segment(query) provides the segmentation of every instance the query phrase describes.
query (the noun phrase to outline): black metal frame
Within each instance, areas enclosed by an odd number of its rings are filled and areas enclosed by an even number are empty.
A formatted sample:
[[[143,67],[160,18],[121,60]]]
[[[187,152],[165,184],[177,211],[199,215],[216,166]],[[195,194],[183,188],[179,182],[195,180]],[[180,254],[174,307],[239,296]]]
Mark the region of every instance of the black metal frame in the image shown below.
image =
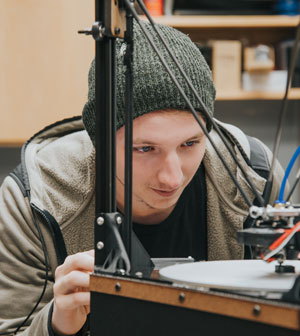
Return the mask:
[[[133,42],[133,17],[136,19],[149,43],[157,54],[169,75],[203,131],[211,143],[227,171],[250,208],[252,203],[242,189],[201,121],[192,105],[182,89],[179,83],[157,48],[149,34],[144,27],[135,10],[133,4],[134,0],[122,0],[122,4],[115,0],[96,0],[96,22],[93,26],[91,33],[96,41],[96,167],[96,212],[95,229],[96,269],[101,270],[101,265],[107,263],[114,258],[114,246],[109,246],[100,239],[110,234],[106,231],[118,223],[112,223],[102,226],[103,214],[116,212],[115,179],[115,163],[116,159],[115,146],[115,137],[116,133],[115,120],[116,101],[115,94],[115,39],[120,33],[120,28],[112,28],[112,11],[126,10],[126,27],[125,38],[127,46],[124,62],[127,68],[126,75],[126,87],[125,160],[125,223],[121,227],[121,234],[125,249],[120,244],[121,254],[132,257],[131,249],[132,229],[132,145],[132,108],[133,98],[132,94],[133,84],[132,68]],[[268,180],[262,197],[246,173],[220,129],[208,112],[205,105],[185,73],[165,42],[159,30],[154,23],[141,0],[137,0],[141,8],[149,20],[154,30],[166,49],[202,108],[204,115],[212,124],[247,181],[260,205],[264,206],[269,197],[276,154],[274,155]],[[288,80],[284,102],[286,102],[290,79],[295,62],[292,62],[289,72]],[[275,152],[277,153],[280,135],[277,135],[276,140]],[[279,124],[282,128],[282,120],[285,113],[282,113]],[[299,39],[300,29],[298,25],[297,34],[297,42]],[[122,268],[123,261],[114,261]],[[130,267],[126,266],[125,271],[128,275]],[[121,219],[121,215],[114,217]],[[113,10],[113,2],[116,7]]]
[[[133,49],[133,17],[130,10],[125,11],[123,4],[116,1],[96,0],[95,12],[96,20],[91,30],[80,32],[92,35],[96,43],[95,70],[95,103],[96,125],[96,191],[95,228],[94,232],[95,242],[95,273],[109,273],[130,274],[141,273],[150,275],[153,265],[149,256],[132,231],[132,115],[133,101],[132,97],[133,87],[132,65]],[[126,67],[126,91],[125,132],[125,190],[124,194],[125,204],[125,218],[117,212],[116,199],[116,94],[115,90],[116,64],[115,50],[116,40],[122,33],[120,27],[113,27],[113,17],[120,18],[118,24],[123,25],[121,21],[126,19],[126,30],[124,36],[126,44],[126,52],[124,60]]]
[[[217,154],[248,205],[251,206],[251,202],[242,189],[200,119],[198,115],[173,74],[140,21],[131,0],[124,0],[114,10],[126,10],[126,30],[125,37],[127,45],[126,50],[125,63],[127,67],[126,76],[126,119],[125,130],[126,136],[125,141],[126,145],[125,154],[125,222],[121,227],[121,233],[122,239],[105,239],[112,234],[118,234],[117,223],[113,220],[107,223],[107,219],[122,218],[120,214],[113,216],[105,216],[116,212],[115,173],[116,158],[115,147],[116,125],[115,127],[116,100],[115,93],[115,39],[119,33],[114,36],[112,32],[120,29],[113,29],[110,11],[113,10],[112,1],[96,0],[96,21],[92,28],[91,33],[96,41],[96,148],[96,208],[95,231],[95,272],[114,272],[120,269],[129,275],[130,265],[127,258],[134,259],[136,255],[131,252],[132,226],[131,222],[132,214],[132,201],[131,197],[132,185],[132,89],[133,82],[132,73],[133,27],[133,17],[136,19],[151,46],[155,50],[169,75],[175,84],[201,128],[213,146]],[[168,51],[176,65],[202,107],[204,113],[218,133],[251,187],[257,200],[263,205],[264,203],[262,198],[238,161],[235,154],[217,125],[208,112],[204,104],[190,81],[177,61],[170,52],[159,31],[156,27],[154,29]],[[116,245],[107,244],[117,240],[121,243]],[[108,264],[117,265],[116,269],[112,269]],[[145,264],[149,265],[149,258],[145,257]],[[136,243],[135,251],[140,244]],[[105,225],[103,225],[104,216],[106,220]],[[140,7],[144,4],[139,0]],[[140,255],[146,255],[143,251]],[[153,25],[151,18],[147,15]]]
[[[218,149],[213,142],[190,102],[182,90],[177,80],[160,54],[152,40],[143,27],[133,7],[133,0],[95,0],[95,13],[96,20],[91,30],[84,33],[93,35],[96,42],[95,72],[96,122],[96,196],[95,239],[95,273],[106,273],[126,275],[133,277],[148,276],[151,272],[153,266],[149,257],[132,231],[132,139],[133,81],[132,70],[133,48],[133,17],[137,20],[150,44],[155,50],[201,128],[211,143],[220,159],[248,205],[251,206],[251,202],[241,188],[226,163]],[[126,15],[126,29],[125,33],[126,51],[124,62],[126,67],[125,153],[125,219],[117,212],[116,201],[116,94],[115,90],[116,62],[115,51],[116,39],[120,34],[120,28],[113,28],[111,11],[122,10]],[[118,328],[112,329],[117,314],[119,322],[122,313],[121,302],[128,308],[131,304],[131,300],[124,298],[116,298],[118,307],[113,309],[113,298],[109,296],[92,292],[92,299],[91,310],[97,311],[103,309],[107,312],[107,308],[112,308],[108,314],[113,319],[101,327],[107,326],[108,334],[134,334],[135,326],[122,331]],[[240,168],[245,178],[249,184],[257,200],[262,205],[266,204],[264,198],[258,192],[236,158],[234,153],[218,126],[208,113],[204,104],[191,83],[178,63],[171,53],[172,58],[188,85],[203,108],[204,114],[211,122],[227,148],[231,156]],[[145,321],[152,322],[153,313],[158,312],[159,318],[161,306],[157,305],[154,310],[150,309],[148,317],[143,318],[142,327]],[[143,308],[142,314],[144,317],[146,303],[138,300],[134,305],[134,310]],[[168,47],[163,40],[158,29],[154,29],[168,51]],[[128,314],[124,314],[125,319],[121,326],[126,325]],[[148,333],[152,334],[157,328],[148,328]],[[174,334],[181,334],[178,329],[175,324]],[[194,328],[196,335],[198,331],[197,321]],[[169,307],[162,307],[167,309],[166,315],[170,313]],[[154,26],[150,16],[146,14],[150,22]],[[135,316],[134,312],[129,312],[130,317]],[[138,0],[139,5],[143,7],[142,1]],[[271,180],[272,170],[268,179]],[[182,316],[182,310],[177,317]],[[134,319],[136,324],[140,319]],[[215,324],[208,325],[209,329]],[[108,303],[103,304],[106,298]],[[94,331],[99,327],[94,326]],[[136,334],[141,334],[139,329]],[[205,315],[205,321],[209,318]]]
[[[113,9],[111,1],[99,1],[95,0],[95,14],[96,22],[93,26],[93,36],[95,40],[96,47],[95,66],[95,103],[96,125],[96,188],[95,192],[96,196],[95,241],[95,272],[113,272],[117,269],[124,269],[126,273],[130,271],[130,262],[123,243],[124,239],[120,239],[119,229],[120,225],[123,221],[122,215],[117,212],[116,199],[116,95],[115,88],[116,66],[115,52],[116,36],[112,36],[111,19],[111,13]],[[97,23],[98,31],[94,28]],[[116,34],[120,33],[115,29]]]
[[[125,36],[126,50],[124,62],[126,66],[126,73],[125,109],[126,107],[125,114],[125,192],[124,196],[125,200],[125,224],[122,228],[122,235],[127,253],[131,257],[131,243],[132,221],[132,133],[133,129],[132,125],[133,121],[132,114],[133,116],[133,15],[128,11],[126,11],[126,29]]]
[[[248,205],[253,205],[240,186],[197,114],[195,110],[153,42],[150,35],[145,30],[138,17],[133,5],[134,0],[95,0],[95,14],[96,20],[91,30],[81,32],[93,35],[96,42],[95,70],[96,128],[96,196],[95,239],[95,273],[106,273],[136,276],[147,276],[151,271],[153,266],[149,257],[132,231],[132,130],[133,90],[132,62],[133,56],[133,17],[137,21],[153,49],[157,54],[201,128],[211,143],[223,164]],[[125,143],[125,219],[117,212],[116,199],[116,94],[115,90],[116,64],[115,50],[116,38],[120,36],[121,29],[112,25],[113,19],[112,11],[122,11],[123,14],[114,15],[120,17],[126,13],[126,29],[125,33],[126,51],[124,62],[126,66],[126,80]],[[145,13],[163,44],[202,107],[205,115],[212,124],[224,143],[234,161],[236,162],[250,186],[258,202],[263,206],[266,202],[263,198],[267,192],[261,196],[237,159],[235,154],[217,125],[208,112],[204,104],[178,62],[170,52],[159,31],[155,26],[150,16]],[[142,1],[138,0],[139,5],[143,7]],[[271,180],[272,170],[268,179]],[[273,158],[273,167],[276,158]]]

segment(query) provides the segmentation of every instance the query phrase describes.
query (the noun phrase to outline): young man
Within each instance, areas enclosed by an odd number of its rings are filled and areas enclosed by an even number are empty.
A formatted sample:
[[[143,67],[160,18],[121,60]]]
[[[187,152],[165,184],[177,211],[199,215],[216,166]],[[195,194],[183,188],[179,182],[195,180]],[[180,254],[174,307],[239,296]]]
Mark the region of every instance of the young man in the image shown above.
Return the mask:
[[[95,72],[93,63],[89,75],[89,97],[83,111],[83,124],[79,117],[52,125],[34,136],[26,145],[22,157],[22,166],[4,180],[0,193],[0,282],[1,290],[0,313],[0,333],[12,334],[30,313],[36,303],[41,301],[33,313],[20,329],[20,335],[84,335],[84,326],[89,309],[89,274],[94,268],[93,247],[95,164],[95,113]],[[192,256],[197,260],[243,259],[245,249],[236,242],[236,235],[248,213],[248,208],[236,187],[232,182],[216,154],[157,57],[148,44],[138,26],[135,26],[134,65],[133,175],[133,229],[151,257],[183,257]],[[160,26],[160,30],[213,117],[215,93],[210,71],[198,49],[187,36],[169,27]],[[121,40],[117,42],[117,203],[120,213],[124,210],[124,81],[125,68],[123,63],[126,46]],[[263,190],[265,180],[243,161],[241,152],[249,156],[250,148],[246,137],[242,131],[233,126],[219,124],[259,192]],[[155,35],[151,33],[159,48],[180,82],[207,129],[211,131],[211,125],[202,115],[201,107]],[[218,135],[212,130],[211,135],[248,197],[253,200],[254,196]],[[271,201],[275,200],[282,171],[276,166]],[[270,160],[272,154],[265,148]]]

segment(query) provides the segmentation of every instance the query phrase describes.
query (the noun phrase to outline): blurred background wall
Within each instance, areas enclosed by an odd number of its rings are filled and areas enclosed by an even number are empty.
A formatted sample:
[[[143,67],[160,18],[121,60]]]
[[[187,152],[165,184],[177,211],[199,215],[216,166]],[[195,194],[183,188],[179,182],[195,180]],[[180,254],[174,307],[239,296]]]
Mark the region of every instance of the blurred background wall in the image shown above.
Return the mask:
[[[94,53],[94,39],[76,34],[79,29],[91,26],[94,18],[94,0],[88,0],[1,0],[0,5],[0,134],[0,144],[12,145],[21,143],[43,126],[63,118],[80,114],[87,95],[87,78],[88,68]]]

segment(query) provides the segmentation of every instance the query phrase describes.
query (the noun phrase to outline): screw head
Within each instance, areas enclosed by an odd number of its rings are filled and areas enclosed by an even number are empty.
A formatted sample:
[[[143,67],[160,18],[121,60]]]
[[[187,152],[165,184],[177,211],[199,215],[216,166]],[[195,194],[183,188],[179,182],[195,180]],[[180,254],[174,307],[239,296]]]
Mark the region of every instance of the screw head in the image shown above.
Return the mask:
[[[121,286],[119,282],[118,281],[115,285],[115,289],[118,293],[121,289]]]
[[[98,216],[96,223],[97,221],[97,224],[101,226],[102,225],[104,224],[104,219],[101,215],[99,218]]]
[[[126,273],[127,272],[123,269],[117,269],[116,273],[119,275],[124,276]]]
[[[114,31],[116,35],[119,35],[120,33],[120,28],[118,27],[116,27]]]
[[[143,273],[138,271],[138,272],[135,273],[135,276],[139,278],[142,278],[143,277]]]
[[[104,243],[101,241],[100,240],[97,244],[97,249],[100,250],[104,248]]]
[[[179,296],[179,300],[180,302],[184,302],[185,298],[185,294],[184,293],[180,293]]]
[[[121,225],[120,224],[122,223],[122,219],[119,215],[116,219],[117,224]]]
[[[261,309],[260,305],[256,305],[258,304],[254,305],[253,310],[253,315],[257,316],[260,315],[261,311]]]

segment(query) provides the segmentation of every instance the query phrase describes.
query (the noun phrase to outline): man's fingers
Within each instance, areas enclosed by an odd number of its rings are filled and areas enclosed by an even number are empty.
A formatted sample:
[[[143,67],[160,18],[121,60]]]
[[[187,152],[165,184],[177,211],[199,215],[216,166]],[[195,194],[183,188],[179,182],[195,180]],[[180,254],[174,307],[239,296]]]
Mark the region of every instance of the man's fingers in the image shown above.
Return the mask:
[[[73,293],[66,295],[57,297],[55,300],[55,304],[59,307],[63,307],[64,310],[74,310],[77,308],[81,307],[86,309],[86,314],[90,313],[89,312],[90,298],[90,292],[75,292],[77,293]]]
[[[53,289],[54,297],[54,305],[52,319],[52,327],[60,334],[75,334],[82,326],[90,309],[90,295],[89,288],[90,274],[94,269],[94,250],[84,252],[75,254],[67,257],[64,263],[55,270],[55,281]]]
[[[79,271],[73,271],[63,277],[59,278],[55,283],[53,289],[55,296],[68,294],[77,291],[81,291],[88,290],[89,286],[90,274]]]
[[[94,249],[84,252],[93,257],[95,256],[95,250]]]
[[[73,271],[74,270],[79,270],[87,272],[92,272],[94,268],[94,253],[92,250],[86,252],[78,253],[74,255],[68,256],[63,264],[56,268],[55,277],[56,279],[69,273]]]

